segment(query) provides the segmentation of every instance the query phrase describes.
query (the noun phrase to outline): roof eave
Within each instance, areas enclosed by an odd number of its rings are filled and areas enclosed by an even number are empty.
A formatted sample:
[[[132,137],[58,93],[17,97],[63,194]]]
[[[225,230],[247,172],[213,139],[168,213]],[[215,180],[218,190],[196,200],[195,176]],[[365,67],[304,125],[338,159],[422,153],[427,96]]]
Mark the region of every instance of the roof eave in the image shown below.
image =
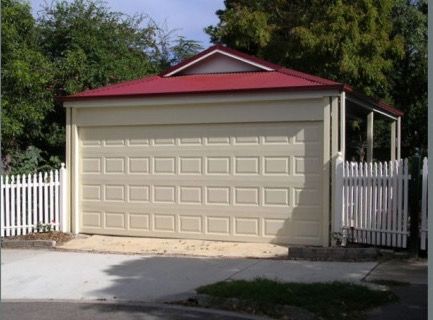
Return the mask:
[[[394,117],[402,117],[404,116],[404,112],[378,99],[366,96],[365,94],[360,93],[356,91],[350,86],[345,84],[343,87],[344,92],[345,92],[350,95],[357,99],[382,111],[393,116]]]
[[[307,86],[285,87],[254,88],[236,89],[226,90],[228,89],[218,90],[211,90],[174,92],[152,93],[123,94],[119,95],[112,95],[70,96],[57,97],[58,101],[64,102],[73,101],[83,101],[103,99],[124,99],[135,98],[158,97],[181,95],[213,94],[236,93],[261,92],[279,92],[310,91],[331,90],[342,91],[342,84],[333,84],[331,85],[315,85]]]

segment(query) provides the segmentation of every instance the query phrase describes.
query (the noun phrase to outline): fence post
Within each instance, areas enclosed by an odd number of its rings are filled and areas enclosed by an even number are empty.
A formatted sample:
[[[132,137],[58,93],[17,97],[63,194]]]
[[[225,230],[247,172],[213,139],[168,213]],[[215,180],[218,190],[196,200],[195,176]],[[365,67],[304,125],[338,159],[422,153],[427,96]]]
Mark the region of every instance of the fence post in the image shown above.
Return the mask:
[[[343,155],[340,151],[335,159],[334,183],[333,194],[334,194],[333,201],[333,215],[332,219],[333,223],[332,232],[333,230],[333,236],[342,236],[342,229],[343,207],[343,171],[344,159]],[[342,239],[342,244],[345,244],[345,239]],[[335,244],[335,239],[333,240],[334,244]]]
[[[4,180],[4,176],[3,176],[0,171],[0,213],[1,211],[0,218],[0,236],[3,237],[5,236],[5,216],[6,212],[5,207],[5,199],[4,201],[5,194],[4,190],[5,190]],[[1,167],[0,169],[1,171]]]
[[[421,167],[421,157],[417,150],[415,154],[410,160],[410,174],[412,178],[409,183],[409,188],[410,192],[409,203],[410,229],[408,245],[409,252],[411,255],[418,256],[420,243],[419,238],[419,229],[420,215],[421,205],[420,207],[421,199],[421,173],[420,175]]]
[[[421,250],[426,250],[427,248],[427,238],[428,226],[427,222],[428,220],[427,211],[428,201],[427,197],[428,197],[427,193],[428,189],[427,183],[428,179],[428,160],[426,156],[423,161],[422,176],[422,193],[421,200],[422,198],[421,209],[421,222],[420,226],[421,238],[421,245],[420,243]]]
[[[67,186],[67,171],[64,163],[61,164],[60,173],[60,209],[61,207],[60,214],[60,231],[65,232],[69,231],[68,230],[68,214],[67,205],[68,201]]]

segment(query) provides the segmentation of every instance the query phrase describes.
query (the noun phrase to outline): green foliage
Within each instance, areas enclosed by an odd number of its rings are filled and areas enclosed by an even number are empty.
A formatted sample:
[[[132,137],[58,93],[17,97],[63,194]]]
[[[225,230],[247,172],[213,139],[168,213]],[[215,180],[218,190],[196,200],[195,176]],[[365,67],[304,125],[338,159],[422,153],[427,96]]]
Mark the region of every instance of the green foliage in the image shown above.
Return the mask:
[[[36,226],[37,233],[38,232],[43,232],[41,233],[47,232],[51,232],[54,226],[52,225],[54,224],[48,223],[45,224],[41,222],[38,222]]]
[[[111,83],[140,77],[147,74],[157,72],[151,60],[149,49],[154,46],[154,37],[157,27],[145,16],[134,16],[130,17],[121,13],[111,11],[102,2],[87,0],[77,0],[73,2],[63,1],[56,2],[50,7],[46,7],[38,22],[40,29],[40,43],[45,54],[53,62],[56,71],[55,80],[56,78],[55,88],[58,94],[72,94],[86,89],[98,87]]]
[[[129,16],[119,12],[114,12],[99,0],[55,1],[42,10],[37,21],[32,17],[30,5],[19,0],[1,0],[2,8],[2,156],[6,172],[18,172],[56,165],[64,158],[65,130],[65,113],[61,104],[55,102],[55,97],[67,95],[121,81],[133,79],[160,72],[164,68],[202,49],[197,42],[180,37],[173,39],[172,31],[167,31],[160,27],[149,17],[145,15]],[[36,156],[35,149],[40,151]]]
[[[395,3],[393,14],[393,33],[401,36],[404,40],[404,57],[399,60],[390,78],[393,84],[391,92],[395,105],[402,109],[405,113],[402,126],[403,149],[408,156],[414,153],[416,149],[420,149],[421,155],[426,155],[427,151],[427,43],[427,1],[423,0],[418,1],[400,0]]]
[[[392,24],[391,17],[393,0],[378,1],[368,0],[347,2],[318,0],[302,1],[259,1],[225,0],[226,9],[217,12],[221,22],[215,27],[208,27],[207,31],[214,42],[222,42],[278,63],[350,84],[368,94],[385,95],[388,86],[387,75],[393,65],[391,54],[403,54],[403,40],[397,35],[391,36]]]
[[[203,48],[197,41],[184,39],[186,38],[182,36],[179,36],[175,41],[173,46],[170,48],[172,53],[172,57],[170,60],[170,65],[173,65],[178,63],[185,59],[189,58],[204,49]]]
[[[220,42],[279,64],[349,84],[365,94],[382,98],[406,112],[402,125],[403,155],[410,155],[416,147],[426,148],[427,144],[426,100],[427,82],[427,4],[425,0],[414,1],[406,0],[386,0],[382,1],[366,0],[355,1],[327,0],[290,1],[280,0],[267,1],[263,0],[225,0],[225,9],[216,12],[220,20],[216,26],[209,26],[206,30],[213,42]],[[387,147],[389,151],[389,138],[381,134],[388,131],[388,124],[378,122],[375,132],[379,138],[374,144],[379,151]],[[359,144],[359,134],[352,139],[348,139],[349,145],[356,142],[360,151],[363,147],[363,140]]]
[[[316,314],[322,319],[362,319],[363,312],[369,309],[388,303],[397,301],[398,299],[393,293],[386,291],[379,291],[370,289],[365,286],[349,283],[340,282],[326,283],[283,283],[265,279],[256,279],[252,281],[239,280],[235,281],[224,281],[198,288],[196,292],[220,298],[237,298],[246,301],[250,301],[255,308],[256,312],[275,317],[274,310],[277,306],[286,305],[290,305],[306,309]]]
[[[12,157],[26,148],[43,135],[43,124],[46,114],[53,109],[51,85],[53,81],[52,64],[43,53],[38,44],[38,31],[28,5],[14,0],[2,0],[2,29],[1,33],[2,39],[2,58],[1,62],[2,70],[2,98],[1,102],[2,140],[2,153],[5,157],[4,162],[7,167],[11,166]]]

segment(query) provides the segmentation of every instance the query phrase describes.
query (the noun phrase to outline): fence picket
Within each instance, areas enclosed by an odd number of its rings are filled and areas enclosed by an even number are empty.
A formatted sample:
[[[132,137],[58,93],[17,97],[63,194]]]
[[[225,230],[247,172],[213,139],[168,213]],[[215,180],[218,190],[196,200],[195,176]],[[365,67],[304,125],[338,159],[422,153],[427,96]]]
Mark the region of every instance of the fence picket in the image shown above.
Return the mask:
[[[6,176],[5,179],[5,224],[5,232],[6,236],[10,236],[10,191],[9,176]]]
[[[32,219],[31,221],[32,215],[32,205],[31,207],[32,201],[32,191],[31,176],[29,173],[27,176],[27,214],[26,212],[27,218],[27,226],[26,231],[27,233],[31,233],[32,231],[31,227],[32,223]]]
[[[23,173],[22,178],[22,190],[21,194],[22,200],[22,222],[23,228],[21,228],[22,233],[23,235],[27,234],[27,228],[26,230],[27,222],[27,210],[26,212],[27,204],[26,205],[27,197],[27,190],[26,177]]]
[[[351,232],[353,225],[353,189],[352,185],[353,179],[347,178],[349,179],[342,179],[347,181],[344,182],[347,186],[347,191],[348,195],[347,199],[347,216],[348,214],[347,223],[347,239],[351,239],[352,235]],[[352,174],[353,168],[348,161],[346,164],[347,171],[346,169],[347,175],[347,177],[352,177]]]
[[[378,235],[377,228],[377,196],[378,192],[377,187],[377,181],[373,178],[378,176],[377,175],[377,163],[374,163],[374,168],[371,170],[375,170],[371,173],[372,180],[371,178],[372,188],[371,190],[372,194],[372,199],[373,203],[372,208],[372,223],[371,228],[373,231],[372,239],[372,243],[373,245],[377,245],[377,233]]]
[[[366,167],[367,185],[367,207],[368,209],[367,224],[366,228],[368,229],[367,234],[367,241],[368,243],[372,243],[372,195],[372,162],[368,163]]]
[[[10,211],[11,217],[11,223],[10,227],[11,235],[14,236],[16,235],[16,229],[14,228],[15,224],[16,201],[15,199],[16,189],[16,185],[15,176],[12,176],[11,179],[10,189],[11,193],[11,213]]]
[[[45,172],[43,177],[43,218],[43,224],[47,224],[49,223],[49,219],[48,212],[49,214],[48,205],[48,196],[49,184],[47,183],[48,177],[48,176],[47,172]]]
[[[398,164],[397,160],[393,161],[392,160],[393,166],[393,172],[391,180],[392,182],[392,207],[391,222],[390,226],[392,238],[391,237],[391,242],[393,247],[396,247],[396,235],[397,229],[396,231],[397,219],[397,184],[398,168]]]
[[[397,247],[402,247],[402,232],[404,231],[402,228],[402,198],[403,194],[402,190],[403,186],[403,176],[404,174],[403,161],[401,160],[398,161],[399,171],[397,187],[398,197],[397,196],[398,201],[397,208]]]
[[[355,198],[354,208],[355,212],[355,233],[356,239],[360,239],[359,230],[359,216],[360,218],[359,210],[359,176],[358,163],[355,163],[355,168],[354,172],[355,176],[354,182],[355,186],[354,194]]]
[[[38,192],[37,175],[35,172],[32,177],[33,198],[33,208],[32,206],[33,216],[32,223],[33,225],[32,232],[35,232],[38,221]]]
[[[57,169],[54,174],[54,196],[55,202],[54,206],[55,206],[54,216],[55,226],[54,224],[55,230],[59,231],[60,230],[59,225],[60,222],[59,217],[59,208],[60,204],[59,197],[60,189],[59,176],[59,172]]]
[[[359,207],[358,211],[359,217],[358,224],[359,232],[359,236],[361,240],[360,242],[364,242],[364,238],[365,234],[364,229],[364,218],[365,220],[364,208],[363,203],[364,205],[364,187],[363,164],[362,161],[359,165],[359,172],[358,170],[359,177],[358,182],[359,198],[358,203]]]
[[[381,162],[379,165],[379,183],[378,204],[378,221],[379,219],[378,226],[378,232],[379,230],[378,239],[378,245],[383,245],[382,234],[381,230],[382,230],[383,221],[382,217],[383,209],[383,188],[384,184],[383,177],[384,170],[383,165]]]
[[[21,179],[20,175],[17,175],[16,178],[15,197],[15,207],[16,213],[15,217],[17,225],[21,225],[21,199],[20,195],[21,191]],[[16,236],[17,235],[21,235],[20,229],[15,229]]]
[[[405,172],[404,179],[404,187],[403,208],[403,214],[404,230],[405,234],[403,237],[403,248],[406,248],[407,244],[408,226],[408,197],[409,181],[410,177],[408,167],[408,159],[404,159],[404,174]]]
[[[53,173],[52,169],[49,173],[49,186],[48,184],[49,190],[49,200],[48,215],[49,213],[48,223],[52,224],[54,221],[54,203],[53,199],[54,193],[54,180]]]

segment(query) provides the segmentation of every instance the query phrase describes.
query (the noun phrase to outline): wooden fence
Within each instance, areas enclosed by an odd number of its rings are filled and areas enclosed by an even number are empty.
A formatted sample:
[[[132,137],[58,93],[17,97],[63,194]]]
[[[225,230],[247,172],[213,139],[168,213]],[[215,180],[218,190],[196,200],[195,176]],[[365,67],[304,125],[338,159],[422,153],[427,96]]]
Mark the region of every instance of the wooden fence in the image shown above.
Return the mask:
[[[427,250],[428,230],[428,159],[424,158],[423,162],[422,175],[422,187],[421,204],[421,208],[420,231],[420,240],[421,238],[420,249],[423,250]]]
[[[56,230],[65,231],[66,207],[66,170],[63,163],[60,169],[37,174],[1,176],[0,186],[0,237],[8,236],[23,235],[28,233],[51,230]]]
[[[348,240],[352,242],[391,247],[406,248],[408,235],[408,191],[410,176],[408,172],[408,160],[403,160],[375,163],[364,163],[348,162],[338,158],[335,165],[334,178],[335,185],[334,206],[334,220],[333,231],[337,234],[341,234],[344,241]]]

